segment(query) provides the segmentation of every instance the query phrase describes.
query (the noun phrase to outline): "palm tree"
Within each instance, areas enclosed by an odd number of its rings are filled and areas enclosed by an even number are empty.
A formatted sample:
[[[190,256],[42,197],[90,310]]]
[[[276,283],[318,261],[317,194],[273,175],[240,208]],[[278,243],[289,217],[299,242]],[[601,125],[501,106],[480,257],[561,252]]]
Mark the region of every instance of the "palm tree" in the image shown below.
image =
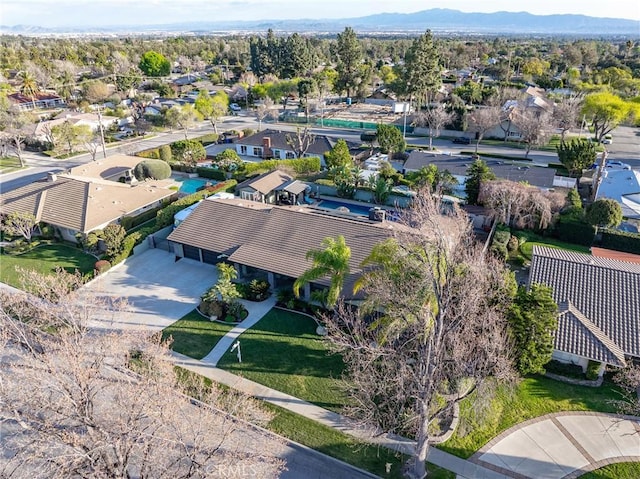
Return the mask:
[[[349,262],[351,255],[351,250],[346,244],[344,237],[340,235],[335,238],[329,237],[323,239],[322,245],[325,249],[315,250],[309,250],[306,255],[307,260],[312,260],[312,266],[307,270],[294,282],[293,289],[295,296],[299,297],[300,288],[307,283],[326,277],[330,277],[331,279],[326,302],[328,306],[333,307],[337,302],[345,280],[349,273]]]
[[[31,98],[33,104],[33,108],[36,109],[35,103],[35,99],[36,95],[39,91],[38,83],[35,77],[28,71],[25,70],[18,73],[18,77],[20,82],[20,93]]]

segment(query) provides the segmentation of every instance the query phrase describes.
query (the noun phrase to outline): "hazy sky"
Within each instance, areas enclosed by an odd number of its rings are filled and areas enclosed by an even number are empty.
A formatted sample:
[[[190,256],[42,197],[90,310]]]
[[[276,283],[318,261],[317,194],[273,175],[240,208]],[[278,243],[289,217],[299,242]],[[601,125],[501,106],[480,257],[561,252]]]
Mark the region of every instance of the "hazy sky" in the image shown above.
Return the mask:
[[[599,17],[623,18],[640,20],[640,2],[636,0],[540,0],[521,2],[510,0],[401,0],[397,1],[381,0],[0,0],[0,24],[11,25],[21,24],[42,26],[159,24],[187,21],[243,20],[314,18],[346,18],[386,12],[408,13],[433,8],[448,8],[469,12],[526,11],[537,14],[573,13]]]

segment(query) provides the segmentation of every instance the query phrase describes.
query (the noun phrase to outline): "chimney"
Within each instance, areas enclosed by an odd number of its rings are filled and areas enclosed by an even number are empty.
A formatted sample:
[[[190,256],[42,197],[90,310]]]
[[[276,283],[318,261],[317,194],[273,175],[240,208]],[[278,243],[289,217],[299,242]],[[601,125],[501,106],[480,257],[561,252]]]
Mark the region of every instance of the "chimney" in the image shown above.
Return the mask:
[[[271,138],[267,136],[266,136],[262,138],[263,152],[263,158],[270,158],[274,155],[272,155],[271,146]]]
[[[48,172],[47,177],[47,181],[50,182],[54,182],[57,180],[57,176],[56,174],[52,172]]]
[[[385,219],[385,210],[382,209],[378,207],[374,207],[374,208],[369,209],[369,220],[380,222],[383,222]]]

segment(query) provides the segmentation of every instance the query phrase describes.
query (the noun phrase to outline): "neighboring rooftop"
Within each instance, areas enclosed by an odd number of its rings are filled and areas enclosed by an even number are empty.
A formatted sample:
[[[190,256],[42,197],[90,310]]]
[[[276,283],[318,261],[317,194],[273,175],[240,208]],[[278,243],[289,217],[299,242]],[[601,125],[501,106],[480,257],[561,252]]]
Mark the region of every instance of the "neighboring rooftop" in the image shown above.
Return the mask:
[[[617,365],[625,363],[620,352],[630,356],[640,357],[640,264],[584,254],[550,247],[534,246],[529,280],[529,284],[542,283],[552,287],[554,300],[560,305],[559,327],[556,333],[555,346],[557,350]]]
[[[269,148],[274,149],[288,150],[292,151],[293,149],[287,142],[287,136],[295,136],[295,133],[269,129],[267,129],[236,141],[236,143],[249,146],[263,146],[264,138],[270,138],[271,143]],[[310,146],[306,153],[309,155],[323,155],[332,149],[334,142],[326,136],[322,135],[316,135],[315,140]]]

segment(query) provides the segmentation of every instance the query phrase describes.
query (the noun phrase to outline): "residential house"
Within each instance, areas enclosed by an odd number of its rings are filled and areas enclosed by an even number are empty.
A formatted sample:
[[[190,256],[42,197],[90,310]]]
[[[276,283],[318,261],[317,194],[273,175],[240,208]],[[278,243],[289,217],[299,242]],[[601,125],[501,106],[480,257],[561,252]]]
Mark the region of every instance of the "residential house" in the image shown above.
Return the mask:
[[[278,205],[286,204],[291,205],[302,204],[306,197],[305,193],[310,189],[306,183],[296,180],[281,171],[275,170],[244,181],[236,186],[236,193],[243,199]]]
[[[351,250],[350,272],[343,289],[343,296],[347,299],[353,298],[353,283],[362,273],[361,263],[370,253],[374,245],[388,238],[396,228],[403,227],[397,223],[373,221],[366,219],[297,206],[278,206],[239,199],[229,200],[207,198],[169,235],[168,239],[177,257],[184,257],[211,264],[226,261],[235,265],[241,274],[262,272],[273,287],[289,284],[311,266],[311,262],[306,256],[308,249],[321,248],[323,238],[343,235]],[[323,278],[305,288],[304,295],[308,298],[312,288],[327,287],[330,278]]]
[[[111,223],[118,223],[123,216],[135,216],[147,210],[160,205],[164,199],[176,195],[176,192],[167,188],[173,184],[172,180],[121,183],[120,178],[124,181],[132,176],[131,171],[142,159],[125,155],[116,155],[106,159],[81,165],[64,173],[56,174],[49,174],[47,178],[4,193],[0,197],[3,214],[18,212],[33,214],[39,222],[43,222],[56,227],[64,240],[76,242],[76,233],[84,233],[103,228]]]
[[[640,264],[595,256],[550,247],[534,246],[528,286],[537,283],[552,287],[554,300],[558,303],[558,327],[555,333],[553,358],[563,362],[578,364],[585,370],[590,360],[601,364],[600,375],[604,370],[605,365],[624,367],[630,358],[640,359]]]
[[[602,178],[599,186],[597,190],[597,199],[606,198],[612,199],[619,203],[624,217],[635,219],[640,219],[640,171],[629,169],[628,168],[605,168],[602,173]]]
[[[459,183],[454,189],[456,196],[465,197],[464,186],[466,179],[467,170],[474,161],[470,157],[454,156],[414,150],[409,155],[404,164],[403,173],[417,171],[426,166],[433,164],[441,171],[448,170]],[[497,178],[526,183],[544,190],[549,190],[554,187],[555,169],[536,166],[525,165],[499,160],[487,160],[487,164]]]
[[[529,86],[524,91],[524,98],[507,100],[502,107],[502,119],[499,125],[488,131],[484,137],[512,140],[520,140],[522,136],[519,129],[514,121],[514,117],[521,114],[523,110],[536,112],[536,114],[551,113],[554,107],[554,103],[545,97],[545,90],[535,87]]]
[[[286,139],[295,137],[295,133],[267,129],[237,140],[236,145],[236,151],[239,155],[244,156],[255,157],[263,159],[292,159],[296,158],[296,154],[293,148]],[[323,135],[316,135],[315,139],[303,156],[306,157],[320,157],[322,165],[325,165],[325,153],[329,151],[333,148],[335,140]]]
[[[14,93],[7,96],[7,98],[21,110],[26,111],[41,109],[59,108],[65,106],[65,102],[60,96],[55,93],[39,92],[32,96],[28,95],[24,95],[21,93]]]
[[[98,131],[101,123],[105,130],[113,126],[118,124],[118,118],[116,117],[94,114],[96,113],[88,113],[63,111],[52,120],[41,121],[35,124],[26,127],[25,132],[30,136],[39,141],[51,141],[51,134],[53,128],[67,122],[74,126],[78,126],[87,125],[93,131]]]

